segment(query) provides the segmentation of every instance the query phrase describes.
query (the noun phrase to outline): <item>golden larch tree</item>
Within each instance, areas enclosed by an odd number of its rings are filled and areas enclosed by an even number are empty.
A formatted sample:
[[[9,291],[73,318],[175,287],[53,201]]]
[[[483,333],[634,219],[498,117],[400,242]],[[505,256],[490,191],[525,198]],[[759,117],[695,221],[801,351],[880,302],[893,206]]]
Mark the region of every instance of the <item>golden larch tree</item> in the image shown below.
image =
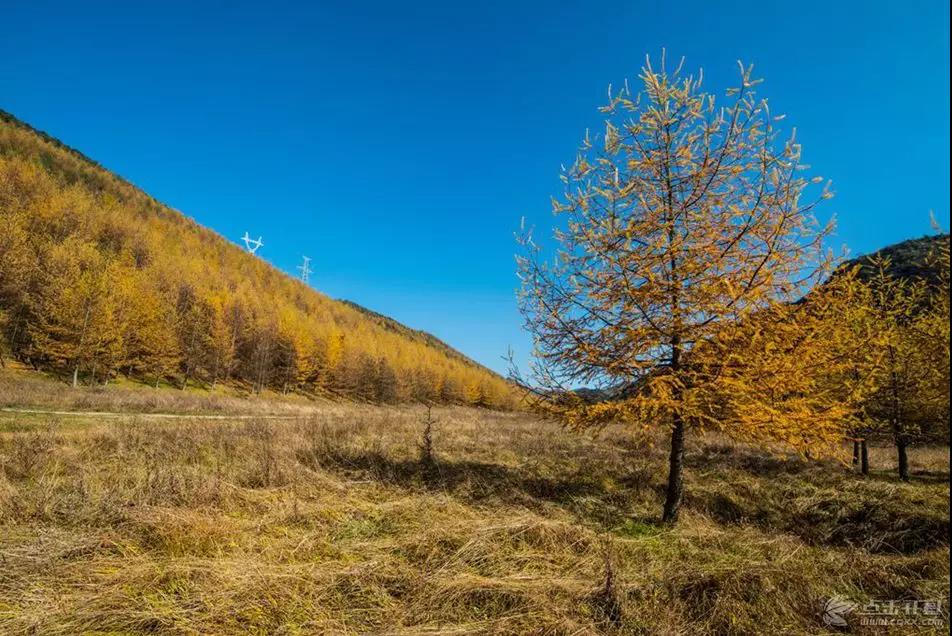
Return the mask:
[[[107,376],[110,368],[120,356],[122,328],[116,322],[116,293],[110,283],[118,269],[100,254],[92,244],[80,240],[68,239],[61,243],[50,246],[42,256],[43,267],[37,291],[31,299],[31,311],[37,316],[28,326],[30,357],[71,373],[71,384],[77,387],[80,371],[88,372],[91,382],[96,382],[97,373]]]
[[[869,370],[878,354],[871,343],[875,336],[874,327],[860,318],[865,315],[865,290],[852,271],[843,271],[795,303],[779,302],[769,304],[739,323],[726,326],[712,338],[697,343],[689,357],[688,392],[693,402],[694,422],[704,428],[725,433],[739,441],[766,445],[779,442],[804,454],[835,455],[841,453],[844,434],[859,424],[862,403],[874,386],[874,376]]]
[[[865,319],[872,336],[867,347],[877,355],[867,357],[864,367],[874,380],[874,387],[864,410],[870,429],[890,436],[895,444],[899,478],[904,481],[909,479],[908,447],[916,442],[936,437],[941,424],[948,425],[948,343],[947,296],[931,294],[927,280],[898,277],[891,273],[891,260],[887,257],[875,256],[868,259],[866,280],[867,296]]]
[[[238,334],[237,321],[233,319],[238,309],[236,305],[226,292],[219,291],[208,294],[206,301],[209,311],[209,331],[206,337],[206,345],[209,355],[210,386],[214,388],[220,379],[228,377],[234,364],[236,353]]]
[[[147,272],[136,271],[129,274],[130,281],[128,291],[132,296],[131,309],[123,340],[126,349],[125,364],[129,377],[136,375],[149,378],[154,387],[158,387],[162,378],[170,376],[178,369],[180,357],[179,345],[175,329],[176,325],[175,305],[168,294],[155,287]]]
[[[536,347],[530,383],[545,405],[578,426],[595,425],[618,419],[639,425],[662,425],[670,431],[669,471],[663,520],[676,521],[682,496],[682,470],[686,429],[723,415],[732,418],[729,429],[753,438],[788,440],[816,425],[814,404],[802,399],[796,408],[773,408],[767,422],[759,406],[770,399],[738,372],[729,375],[733,382],[732,404],[711,405],[714,382],[724,386],[726,364],[720,343],[737,341],[737,329],[752,329],[754,315],[761,334],[770,334],[769,322],[784,322],[789,338],[797,324],[779,320],[784,313],[771,308],[804,296],[828,261],[821,244],[830,227],[819,226],[812,209],[831,194],[826,186],[807,202],[804,191],[823,179],[803,177],[800,147],[792,136],[781,143],[767,101],[756,96],[752,68],[740,65],[740,85],[728,90],[725,105],[703,90],[701,75],[687,76],[680,70],[655,69],[649,58],[640,75],[641,91],[609,89],[604,135],[586,137],[574,163],[563,171],[564,193],[552,201],[555,214],[564,220],[555,233],[558,251],[551,260],[526,231],[519,239],[525,249],[517,259],[522,286],[519,304]],[[610,386],[621,398],[592,406],[575,397],[572,388],[593,385]],[[757,374],[804,371],[800,365],[784,370],[779,355],[764,356]],[[821,428],[824,439],[839,434],[833,425]]]

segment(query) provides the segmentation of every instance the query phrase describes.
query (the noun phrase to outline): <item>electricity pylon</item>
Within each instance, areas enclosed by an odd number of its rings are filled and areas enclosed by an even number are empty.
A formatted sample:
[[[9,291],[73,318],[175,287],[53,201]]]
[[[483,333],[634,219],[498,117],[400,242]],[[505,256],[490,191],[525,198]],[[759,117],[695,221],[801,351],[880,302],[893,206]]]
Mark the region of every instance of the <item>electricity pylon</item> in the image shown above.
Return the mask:
[[[311,260],[308,256],[303,256],[303,264],[296,267],[301,273],[300,277],[302,281],[306,284],[308,283],[309,276],[312,271],[309,267],[309,261]]]
[[[252,254],[255,254],[258,249],[263,246],[263,242],[260,235],[257,240],[251,239],[247,231],[242,238],[246,246],[247,251]]]

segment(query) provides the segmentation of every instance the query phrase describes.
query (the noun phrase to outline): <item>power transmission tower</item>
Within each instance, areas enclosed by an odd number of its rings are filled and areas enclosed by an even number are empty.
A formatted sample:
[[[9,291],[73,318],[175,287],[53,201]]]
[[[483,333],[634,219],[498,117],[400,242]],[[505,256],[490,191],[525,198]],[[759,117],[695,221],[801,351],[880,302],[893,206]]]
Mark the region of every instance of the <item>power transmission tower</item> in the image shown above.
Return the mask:
[[[308,283],[309,276],[312,271],[309,267],[310,258],[306,256],[303,256],[303,264],[296,267],[301,273],[300,277],[302,281],[306,284]]]
[[[255,254],[258,249],[263,246],[263,242],[260,235],[257,240],[251,239],[247,231],[246,231],[242,239],[244,241],[247,251],[252,254]]]

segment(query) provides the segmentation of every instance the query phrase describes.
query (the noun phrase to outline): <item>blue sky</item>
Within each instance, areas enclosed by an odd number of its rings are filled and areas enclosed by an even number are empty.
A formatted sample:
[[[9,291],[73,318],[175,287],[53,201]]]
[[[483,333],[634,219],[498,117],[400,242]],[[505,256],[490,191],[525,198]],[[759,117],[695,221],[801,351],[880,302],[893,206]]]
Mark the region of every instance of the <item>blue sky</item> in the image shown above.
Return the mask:
[[[598,127],[607,85],[635,77],[646,53],[686,56],[688,68],[704,67],[707,88],[720,92],[735,75],[737,58],[754,63],[774,112],[785,112],[816,172],[832,179],[837,195],[819,213],[839,217],[836,243],[858,253],[929,232],[929,210],[949,227],[949,5],[947,1],[725,2],[442,2],[59,2],[4,0],[0,44],[0,107],[72,145],[170,205],[235,241],[247,230],[265,238],[261,256],[290,272],[305,253],[312,258],[312,285],[334,297],[350,299],[435,335],[500,371],[509,345],[522,360],[530,349],[515,308],[514,233],[523,215],[542,230],[552,223],[548,198],[559,191],[559,164],[570,161],[586,127]]]

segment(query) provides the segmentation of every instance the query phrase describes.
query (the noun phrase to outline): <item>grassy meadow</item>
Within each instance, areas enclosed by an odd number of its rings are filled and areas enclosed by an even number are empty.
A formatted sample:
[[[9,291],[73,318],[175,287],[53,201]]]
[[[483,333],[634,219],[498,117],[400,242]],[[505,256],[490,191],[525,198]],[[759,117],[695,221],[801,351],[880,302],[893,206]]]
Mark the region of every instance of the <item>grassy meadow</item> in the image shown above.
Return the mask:
[[[148,391],[115,389],[121,408],[155,410],[298,414],[289,419],[176,419],[0,413],[0,634],[250,633],[539,634],[626,634],[825,633],[820,607],[833,594],[859,602],[871,599],[940,599],[949,617],[949,448],[913,449],[911,483],[896,481],[891,448],[873,448],[871,477],[855,476],[848,466],[753,450],[715,437],[688,438],[685,509],[677,527],[658,523],[665,480],[665,444],[610,428],[598,437],[579,435],[530,416],[459,407],[433,409],[434,464],[419,461],[426,412],[421,408],[336,404],[261,403],[256,408],[235,397],[203,398],[167,391],[154,392],[164,402],[143,407]],[[62,391],[47,406],[93,408],[107,410],[110,392]],[[24,383],[4,375],[4,407],[35,396],[40,379]],[[889,633],[889,628],[853,626],[853,633]],[[946,633],[947,628],[919,627],[923,633]]]

